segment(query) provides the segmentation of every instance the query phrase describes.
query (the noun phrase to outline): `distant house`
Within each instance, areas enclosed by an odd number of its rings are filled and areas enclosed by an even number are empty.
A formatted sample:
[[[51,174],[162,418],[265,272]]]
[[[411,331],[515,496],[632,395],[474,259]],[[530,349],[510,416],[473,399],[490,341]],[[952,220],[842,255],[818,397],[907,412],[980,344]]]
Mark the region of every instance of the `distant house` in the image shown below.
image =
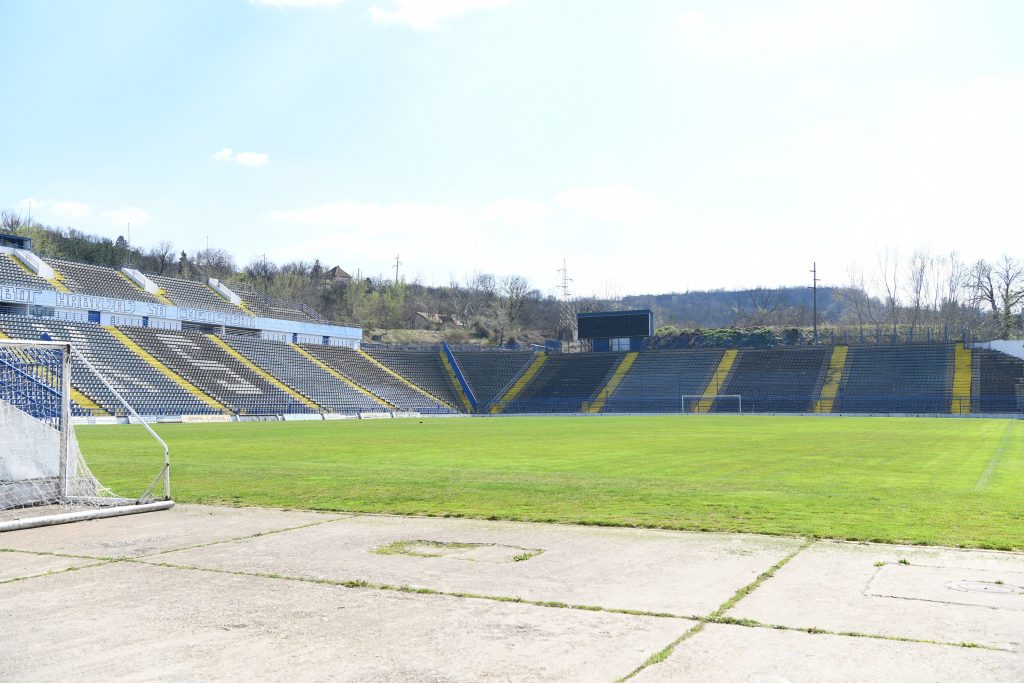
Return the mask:
[[[347,284],[352,281],[352,276],[347,272],[338,266],[334,266],[326,271],[324,275],[325,279],[330,282],[337,282]]]

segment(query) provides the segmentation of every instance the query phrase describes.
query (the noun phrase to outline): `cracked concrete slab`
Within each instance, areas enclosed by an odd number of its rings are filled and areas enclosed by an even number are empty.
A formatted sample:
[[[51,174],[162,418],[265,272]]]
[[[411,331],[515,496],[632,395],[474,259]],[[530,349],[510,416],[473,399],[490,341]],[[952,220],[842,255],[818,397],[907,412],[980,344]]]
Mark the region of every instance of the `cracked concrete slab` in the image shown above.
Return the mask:
[[[46,574],[52,572],[62,571],[70,568],[96,564],[95,560],[80,558],[72,558],[50,555],[42,555],[18,552],[0,552],[0,582]]]
[[[728,613],[730,617],[754,619],[765,623],[951,642],[970,642],[1024,652],[1024,594],[959,590],[964,582],[992,585],[1019,585],[1024,574],[1024,556],[1018,553],[829,542],[819,542],[793,559],[772,578]]]
[[[932,682],[942,681],[985,681],[995,683],[1019,683],[1024,666],[1024,657],[1020,654],[919,643],[914,643],[715,624],[708,624],[698,633],[680,644],[669,658],[642,671],[634,680],[645,683],[664,681],[694,681],[731,683],[735,681],[828,683],[877,681]]]
[[[297,526],[342,517],[346,515],[256,508],[233,508],[199,505],[177,505],[170,510],[9,532],[0,534],[0,548],[53,552],[108,558],[133,557]]]
[[[0,680],[37,681],[68,680],[339,680],[346,681],[611,680],[625,675],[647,656],[693,625],[685,620],[593,612],[335,586],[276,579],[167,568],[124,561],[21,583],[0,585],[0,623],[17,623],[19,628],[6,630],[0,645]]]
[[[657,612],[688,616],[708,614],[803,542],[798,539],[756,536],[483,521],[461,519],[358,516],[327,525],[233,543],[160,555],[159,561],[193,566],[339,580],[361,579],[375,583],[423,587],[450,592],[462,592]],[[405,554],[381,555],[373,550],[402,541],[487,544],[544,551],[523,561],[503,562],[469,561],[463,556],[422,557]]]

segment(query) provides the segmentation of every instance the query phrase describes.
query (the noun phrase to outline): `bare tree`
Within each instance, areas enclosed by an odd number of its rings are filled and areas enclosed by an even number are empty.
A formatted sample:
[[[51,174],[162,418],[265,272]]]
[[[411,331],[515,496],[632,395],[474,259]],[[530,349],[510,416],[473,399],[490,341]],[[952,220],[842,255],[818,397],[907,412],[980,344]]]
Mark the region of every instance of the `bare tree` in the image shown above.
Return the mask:
[[[933,259],[927,251],[917,250],[911,257],[907,263],[906,278],[904,288],[908,301],[910,318],[909,323],[912,328],[920,324],[923,310],[927,305],[930,272],[932,267]]]
[[[1024,264],[1004,254],[1001,261],[993,264],[983,260],[976,262],[970,272],[970,280],[975,302],[985,306],[989,309],[996,334],[1004,338],[1010,338],[1014,333],[1017,326],[1014,319],[1024,299]]]
[[[207,278],[211,277],[220,279],[224,279],[235,273],[235,265],[232,257],[227,251],[220,249],[209,248],[201,250],[195,254],[194,263],[204,274]]]
[[[793,317],[786,314],[792,310],[785,308],[785,298],[782,291],[778,289],[758,288],[743,293],[745,300],[737,299],[732,307],[737,323],[742,326],[765,325],[781,325],[785,319]]]
[[[19,214],[12,210],[0,210],[0,232],[5,232],[11,234],[17,234],[20,230],[28,225],[27,221]]]
[[[900,261],[898,252],[891,251],[887,249],[878,255],[877,259],[886,299],[886,306],[889,313],[889,322],[895,331],[898,322],[898,314],[901,303],[899,295],[899,267]]]
[[[173,244],[169,241],[164,240],[160,242],[146,254],[151,261],[156,270],[156,275],[163,275],[168,272],[175,260],[175,252]]]

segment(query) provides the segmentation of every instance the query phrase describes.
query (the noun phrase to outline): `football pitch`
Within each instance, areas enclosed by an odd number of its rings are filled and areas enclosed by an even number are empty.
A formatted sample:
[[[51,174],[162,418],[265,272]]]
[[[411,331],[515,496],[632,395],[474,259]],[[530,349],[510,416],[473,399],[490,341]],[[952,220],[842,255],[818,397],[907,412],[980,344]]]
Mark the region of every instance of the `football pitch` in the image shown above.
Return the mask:
[[[157,425],[172,450],[172,490],[175,501],[329,511],[369,512],[790,535],[871,541],[1007,549],[1024,549],[1024,421],[987,419],[713,416],[524,417]],[[153,474],[154,444],[140,426],[78,426],[79,443],[101,481],[117,492],[131,493]]]

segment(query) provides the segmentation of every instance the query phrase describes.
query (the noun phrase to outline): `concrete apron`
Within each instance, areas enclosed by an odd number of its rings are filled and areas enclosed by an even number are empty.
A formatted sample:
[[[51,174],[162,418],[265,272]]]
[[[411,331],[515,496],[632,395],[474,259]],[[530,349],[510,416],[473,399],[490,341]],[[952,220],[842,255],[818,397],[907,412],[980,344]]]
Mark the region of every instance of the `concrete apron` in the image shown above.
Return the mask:
[[[829,542],[776,537],[429,518],[333,514],[181,505],[172,511],[6,533],[0,542],[0,622],[19,625],[0,637],[0,680],[109,679],[573,680],[612,680],[635,673],[639,680],[1022,680],[1024,672],[1024,554]],[[757,577],[781,563],[772,577]]]

